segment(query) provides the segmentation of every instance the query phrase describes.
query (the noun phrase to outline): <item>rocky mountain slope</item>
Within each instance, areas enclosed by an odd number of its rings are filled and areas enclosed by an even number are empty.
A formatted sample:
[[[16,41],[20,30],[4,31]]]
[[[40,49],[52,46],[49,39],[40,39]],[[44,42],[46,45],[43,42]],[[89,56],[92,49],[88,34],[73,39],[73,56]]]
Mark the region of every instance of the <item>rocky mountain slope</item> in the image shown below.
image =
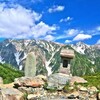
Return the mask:
[[[57,72],[58,69],[60,65],[61,60],[60,56],[60,52],[62,48],[70,48],[75,50],[75,57],[71,63],[72,65],[71,70],[74,75],[82,75],[86,74],[93,73],[100,69],[100,60],[99,62],[100,54],[100,47],[99,45],[89,46],[85,44],[80,42],[75,45],[67,45],[51,42],[50,42],[43,40],[6,40],[2,42],[0,42],[0,62],[2,63],[6,63],[10,64],[14,66],[20,70],[22,70],[24,69],[26,57],[29,52],[33,51],[35,53],[37,62],[37,74],[42,73],[42,74],[46,74],[50,75],[52,73]]]
[[[95,65],[96,70],[95,68],[96,71],[100,71],[100,45],[99,44],[97,45],[87,45],[81,42],[78,43],[74,45],[71,45],[71,46],[74,50],[87,58],[89,62],[91,62],[94,67]],[[92,68],[92,70],[93,70],[93,69]]]

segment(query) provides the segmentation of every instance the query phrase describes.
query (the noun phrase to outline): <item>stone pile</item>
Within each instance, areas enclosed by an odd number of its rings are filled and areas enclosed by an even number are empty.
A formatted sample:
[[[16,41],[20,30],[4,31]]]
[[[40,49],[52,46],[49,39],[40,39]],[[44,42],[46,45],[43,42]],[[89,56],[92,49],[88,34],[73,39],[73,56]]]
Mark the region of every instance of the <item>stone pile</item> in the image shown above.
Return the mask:
[[[97,98],[100,98],[100,94],[98,92],[97,88],[92,86],[93,87],[84,87],[80,85],[77,85],[77,86],[73,83],[86,83],[87,81],[82,78],[74,76],[72,76],[72,77],[65,74],[60,73],[57,73],[53,74],[48,77],[42,75],[38,75],[33,77],[24,77],[16,78],[14,82],[14,83],[3,85],[5,84],[0,85],[0,100],[68,100],[66,99],[75,100],[97,100]]]

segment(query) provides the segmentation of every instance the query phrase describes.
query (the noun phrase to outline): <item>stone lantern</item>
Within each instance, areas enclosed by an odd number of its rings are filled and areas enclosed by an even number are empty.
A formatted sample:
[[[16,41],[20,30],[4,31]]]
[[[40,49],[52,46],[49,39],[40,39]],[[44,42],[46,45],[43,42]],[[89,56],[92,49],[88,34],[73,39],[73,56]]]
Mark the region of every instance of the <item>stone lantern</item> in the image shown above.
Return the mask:
[[[74,51],[70,49],[62,49],[60,54],[61,58],[61,62],[60,66],[59,73],[63,73],[69,75],[70,76],[71,75],[70,70],[70,61],[74,58],[75,54],[74,56]]]

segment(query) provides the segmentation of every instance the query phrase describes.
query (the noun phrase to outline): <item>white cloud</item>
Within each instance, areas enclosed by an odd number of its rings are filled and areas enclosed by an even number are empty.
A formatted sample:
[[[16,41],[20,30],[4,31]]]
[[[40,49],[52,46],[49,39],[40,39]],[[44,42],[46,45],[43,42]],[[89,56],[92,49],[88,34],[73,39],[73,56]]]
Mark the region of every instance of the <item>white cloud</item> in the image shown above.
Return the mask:
[[[64,31],[68,37],[78,35],[76,34],[83,33],[83,31],[76,29],[69,29]]]
[[[49,11],[47,12],[51,13],[61,11],[63,11],[65,7],[63,6],[55,6],[55,5],[47,10]]]
[[[35,38],[37,38],[41,36],[45,36],[47,34],[51,34],[53,33],[51,32],[56,30],[56,26],[51,26],[51,27],[47,25],[43,22],[40,22],[40,23],[36,25],[36,26],[32,28],[32,32]]]
[[[71,43],[73,41],[69,40],[65,40],[65,43]]]
[[[87,34],[79,34],[72,40],[75,41],[76,41],[88,39],[92,38],[92,36]]]
[[[99,30],[100,32],[100,26],[99,26],[96,28],[98,32]]]
[[[64,19],[59,20],[61,21],[59,22],[68,22],[73,20],[73,18],[72,17],[68,17]]]
[[[100,39],[99,39],[96,44],[100,44]]]
[[[55,37],[51,35],[47,35],[47,37],[46,35],[44,39],[48,41],[52,41],[56,38]]]
[[[55,31],[56,30],[56,26],[50,26],[46,24],[43,22],[39,22],[40,18],[41,20],[42,14],[40,14],[34,11],[29,10],[19,5],[16,5],[12,7],[8,8],[6,4],[2,3],[4,4],[0,4],[0,37],[5,38],[25,38],[34,37],[39,38],[40,36],[44,36],[50,33],[51,35],[52,31]],[[37,25],[36,23],[37,21]]]
[[[64,30],[64,33],[66,34],[63,34],[57,37],[56,39],[62,39],[70,37],[73,37],[80,33],[83,33],[84,31],[76,29],[67,29],[69,30]]]

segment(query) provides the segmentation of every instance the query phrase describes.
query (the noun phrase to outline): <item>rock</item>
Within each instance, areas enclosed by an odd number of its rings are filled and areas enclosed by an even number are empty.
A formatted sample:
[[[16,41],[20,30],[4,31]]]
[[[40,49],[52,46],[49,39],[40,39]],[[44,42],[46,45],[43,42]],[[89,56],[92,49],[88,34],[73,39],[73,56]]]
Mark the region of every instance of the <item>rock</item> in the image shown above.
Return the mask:
[[[59,69],[59,73],[62,73],[67,75],[72,76],[70,70],[70,66],[69,63],[67,68],[61,67]]]
[[[15,87],[16,86],[20,86],[33,87],[40,87],[44,85],[45,84],[44,80],[46,79],[42,77],[44,76],[34,76],[36,77],[31,78],[33,77],[26,77],[16,78],[14,82]]]
[[[97,89],[95,86],[90,87],[88,89],[90,99],[91,98],[94,100],[96,100],[98,90]]]
[[[29,100],[35,100],[37,96],[36,94],[29,94],[27,98]]]
[[[45,92],[43,88],[35,88],[34,90],[34,94],[40,95],[44,95],[44,91]]]
[[[13,81],[12,83],[6,84],[0,84],[0,88],[13,88],[14,84]]]
[[[79,91],[79,100],[89,100],[89,98],[88,91],[86,87],[81,87]]]
[[[72,91],[74,92],[67,93],[68,98],[70,95],[74,95],[77,99],[79,96],[79,92],[77,91]]]
[[[4,88],[0,90],[0,100],[24,100],[23,93],[16,89],[12,88]]]
[[[30,87],[26,88],[28,87],[18,87],[18,90],[24,93],[25,93],[29,94],[34,93],[34,88]]]
[[[26,58],[25,71],[25,76],[28,77],[32,77],[36,76],[36,57],[34,53],[35,52],[32,52],[28,53],[28,54]]]
[[[87,83],[87,81],[86,80],[82,78],[77,76],[73,76],[70,81],[70,85],[74,85],[75,81],[77,83]]]
[[[81,86],[80,91],[86,91],[87,92],[88,91],[86,87],[82,87]]]
[[[0,84],[3,84],[3,80],[1,76],[0,79]]]
[[[67,97],[69,98],[67,99],[75,99],[77,98],[73,95],[71,95]]]
[[[45,97],[44,96],[40,94],[29,94],[27,98],[29,100],[45,100],[41,98]]]
[[[48,86],[47,88],[58,88],[56,89],[61,90],[66,84],[67,83],[69,82],[70,78],[71,77],[65,74],[60,73],[56,73],[54,74],[53,74],[48,77],[48,82],[47,80]]]
[[[97,88],[94,86],[90,87],[88,87],[88,90],[94,92],[98,92]]]
[[[45,81],[47,81],[47,77],[43,75],[39,75],[35,76]]]

